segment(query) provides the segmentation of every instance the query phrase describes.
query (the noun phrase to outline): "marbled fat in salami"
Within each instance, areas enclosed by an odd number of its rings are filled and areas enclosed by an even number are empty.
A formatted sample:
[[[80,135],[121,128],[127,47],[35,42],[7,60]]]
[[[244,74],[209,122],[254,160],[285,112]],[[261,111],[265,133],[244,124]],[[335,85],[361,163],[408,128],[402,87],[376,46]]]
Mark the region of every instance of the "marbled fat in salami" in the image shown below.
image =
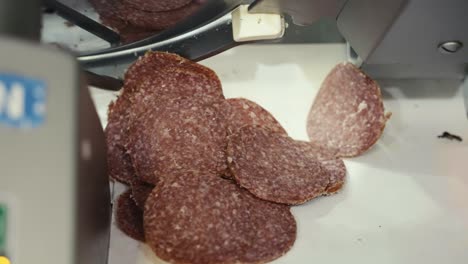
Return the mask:
[[[148,52],[129,67],[124,76],[124,84],[131,90],[139,89],[139,86],[148,87],[155,87],[155,89],[160,89],[160,93],[166,94],[168,92],[176,94],[183,92],[177,96],[187,95],[187,92],[191,92],[195,96],[214,96],[220,98],[224,98],[221,83],[218,77],[214,71],[204,66],[191,61],[175,54],[160,52]],[[162,70],[166,68],[172,69],[166,72]]]
[[[256,198],[233,182],[216,177],[199,174],[173,178],[156,187],[150,195],[147,201],[144,212],[144,226],[147,243],[160,258],[171,263],[209,264],[214,263],[264,263],[275,259],[285,254],[292,246],[296,237],[296,223],[290,211],[288,206],[268,202]]]
[[[223,110],[225,114],[228,125],[229,134],[232,134],[238,131],[241,127],[249,125],[250,126],[260,126],[282,134],[287,135],[286,131],[281,125],[274,117],[272,114],[256,103],[247,99],[241,98],[232,98],[226,100]]]
[[[226,143],[226,133],[225,122],[218,107],[214,105],[200,103],[192,98],[177,98],[157,101],[147,114],[132,126],[129,131],[127,148],[130,154],[138,176],[147,183],[157,184],[159,180],[178,175],[185,175],[193,171],[201,171],[214,174],[221,174],[227,170],[225,149]]]

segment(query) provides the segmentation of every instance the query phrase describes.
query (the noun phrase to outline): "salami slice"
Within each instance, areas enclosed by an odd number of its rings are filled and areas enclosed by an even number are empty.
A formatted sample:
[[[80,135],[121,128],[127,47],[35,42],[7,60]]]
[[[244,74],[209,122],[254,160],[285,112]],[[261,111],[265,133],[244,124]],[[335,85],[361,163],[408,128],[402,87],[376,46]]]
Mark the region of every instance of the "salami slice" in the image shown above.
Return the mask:
[[[115,215],[117,227],[123,232],[130,237],[136,240],[144,242],[145,240],[144,236],[143,223],[143,211],[137,207],[135,203],[131,198],[131,191],[129,190],[124,193],[118,198],[116,210]]]
[[[124,146],[125,142],[123,136],[123,130],[125,126],[123,117],[127,103],[122,99],[110,104],[108,114],[108,123],[105,132],[107,147],[107,160],[109,177],[125,184],[129,185],[135,177],[135,172],[129,156],[126,153]]]
[[[144,11],[135,7],[136,2],[155,2],[157,1],[127,0],[90,0],[90,2],[100,17],[102,23],[112,28],[120,33],[123,44],[142,39],[173,26],[199,9],[200,4],[195,2],[182,6],[177,9],[170,10],[163,12],[150,12]],[[173,2],[176,2],[179,6],[184,0],[178,0]],[[171,1],[167,1],[171,6],[175,4]]]
[[[175,175],[185,175],[192,171],[203,171],[207,173],[220,174],[226,171],[225,139],[226,135],[225,122],[220,113],[220,109],[215,105],[203,104],[192,98],[177,98],[156,101],[151,109],[139,120],[133,123],[129,131],[127,148],[132,158],[138,176],[145,182],[155,184],[162,178],[171,177]]]
[[[318,160],[307,155],[304,147],[301,142],[295,141],[289,137],[271,131],[260,127],[247,126],[240,129],[238,133],[230,137],[227,150],[229,168],[236,181],[243,187],[259,198],[266,200],[284,204],[295,205],[304,203],[318,196],[325,194],[330,181],[330,174],[321,164]]]
[[[230,134],[237,132],[240,128],[247,125],[254,126],[260,126],[266,128],[284,135],[288,134],[278,121],[274,118],[272,114],[256,103],[244,98],[233,98],[231,99],[227,99],[225,105],[223,109],[225,112],[226,120],[228,124],[228,130]]]
[[[132,194],[132,198],[138,207],[143,211],[146,200],[151,192],[154,188],[155,187],[154,185],[143,182],[137,179],[136,179],[132,182],[131,186]]]
[[[329,183],[326,189],[326,195],[336,194],[344,185],[347,171],[346,172],[346,167],[342,159],[336,157],[336,150],[330,149],[314,144],[310,142],[305,142],[297,141],[298,145],[304,148],[305,155],[313,159],[320,161],[322,166],[329,172],[330,176]]]
[[[187,64],[193,64],[188,60],[175,54],[162,52],[148,52],[143,56],[138,58],[138,60],[131,65],[127,70],[124,76],[124,82],[126,86],[130,87],[130,89],[136,89],[136,85],[141,78],[145,76],[151,76],[157,74],[159,70],[165,67],[172,66],[178,66],[176,65],[184,66]]]
[[[382,134],[386,123],[390,116],[389,114],[385,114],[380,89],[378,84],[352,64],[348,63],[341,63],[334,68],[328,75],[323,83],[310,111],[307,124],[307,129],[310,141],[328,148],[332,148],[337,150],[337,156],[342,157],[352,157],[357,156],[363,153],[373,146]]]
[[[192,0],[123,0],[123,2],[136,9],[144,11],[155,12],[167,11],[177,9],[189,4]]]
[[[224,99],[220,82],[217,76],[212,70],[173,54],[155,52],[147,54],[130,67],[126,75],[125,86],[116,102],[109,106],[109,123],[106,130],[108,149],[108,154],[110,176],[129,185],[135,173],[129,157],[125,157],[128,130],[134,120],[140,121],[144,118],[144,112],[151,110],[155,114],[159,114],[155,105],[159,104],[158,100],[168,100],[182,96],[196,98],[202,102],[213,102]]]
[[[89,1],[99,15],[102,23],[110,27],[116,31],[120,34],[122,43],[128,43],[143,39],[149,36],[157,33],[157,31],[147,29],[133,26],[128,23],[120,18],[117,13],[118,9],[114,8],[116,0],[91,0]]]
[[[330,176],[329,183],[326,189],[325,194],[326,195],[331,195],[336,193],[341,190],[344,185],[347,172],[346,167],[342,159],[332,159],[330,160],[326,160],[321,162],[322,166],[329,172]]]
[[[190,263],[195,264],[218,263],[262,263],[270,261],[284,255],[292,246],[296,237],[296,224],[288,206],[268,202],[257,199],[231,181],[199,174],[201,175],[187,175],[172,179],[156,187],[150,195],[145,206],[144,219],[144,226],[147,243],[160,258],[171,263]]]

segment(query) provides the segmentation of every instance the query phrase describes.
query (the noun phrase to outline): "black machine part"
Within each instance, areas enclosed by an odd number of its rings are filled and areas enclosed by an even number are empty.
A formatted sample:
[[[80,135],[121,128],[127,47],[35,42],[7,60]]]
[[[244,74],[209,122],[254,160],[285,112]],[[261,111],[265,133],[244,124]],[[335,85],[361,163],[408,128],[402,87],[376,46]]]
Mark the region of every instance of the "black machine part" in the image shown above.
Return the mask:
[[[26,5],[24,1],[5,0],[0,2],[0,34],[31,40],[40,40],[41,15],[41,1],[37,0],[28,0]]]
[[[466,66],[468,62],[468,34],[464,27],[468,24],[468,17],[465,12],[468,8],[468,1],[462,0],[392,0],[386,1],[364,0],[297,0],[293,1],[283,0],[256,0],[249,9],[253,12],[269,12],[288,13],[293,16],[294,20],[304,24],[314,23],[320,16],[335,16],[339,31],[350,45],[350,58],[374,78],[398,78],[463,79],[466,74]]]
[[[46,0],[46,4],[56,6],[59,14],[110,43],[111,48],[77,54],[78,61],[88,70],[94,73],[92,80],[97,80],[97,83],[108,83],[99,79],[99,75],[104,74],[119,78],[125,68],[148,50],[174,52],[193,60],[199,61],[241,44],[246,44],[251,42],[235,42],[232,36],[231,12],[241,4],[250,4],[249,11],[255,13],[277,13],[292,17],[292,22],[299,24],[314,24],[318,20],[327,17],[335,21],[340,33],[349,44],[349,59],[359,66],[374,78],[433,79],[461,79],[465,78],[468,59],[468,35],[463,27],[468,21],[468,17],[463,12],[468,9],[468,1],[460,0],[388,0],[384,1],[362,0],[260,0],[253,1],[249,0],[207,0],[201,10],[174,27],[143,40],[119,46],[115,32],[85,17],[76,17],[77,13],[63,5],[57,4],[59,0]],[[286,27],[285,37],[292,31],[297,31],[297,25]],[[279,40],[261,41],[271,43],[282,42]]]

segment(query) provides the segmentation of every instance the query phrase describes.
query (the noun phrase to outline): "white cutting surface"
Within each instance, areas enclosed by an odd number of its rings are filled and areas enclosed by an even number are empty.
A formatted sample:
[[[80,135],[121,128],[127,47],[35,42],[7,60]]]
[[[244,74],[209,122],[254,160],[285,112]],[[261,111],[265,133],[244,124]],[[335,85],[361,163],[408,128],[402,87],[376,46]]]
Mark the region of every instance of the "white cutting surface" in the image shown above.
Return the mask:
[[[466,264],[468,260],[468,121],[466,117],[461,92],[457,85],[450,81],[430,82],[403,82],[381,81],[386,108],[394,114],[377,146],[363,156],[345,161],[348,169],[347,184],[339,194],[314,200],[304,205],[292,209],[298,224],[297,242],[289,253],[273,263],[329,263],[392,264],[413,263],[438,264],[443,263]],[[234,49],[202,62],[217,72],[221,79],[226,97],[245,97],[257,102],[273,113],[294,139],[307,139],[305,126],[307,113],[324,77],[333,66],[346,59],[344,45],[327,45],[282,46],[247,46]],[[127,238],[113,225],[109,264],[160,263],[147,248]],[[100,90],[91,89],[101,117],[105,124],[106,107],[114,95]],[[461,136],[466,140],[461,143],[436,138],[444,130]],[[121,191],[122,186],[116,186],[116,191]]]

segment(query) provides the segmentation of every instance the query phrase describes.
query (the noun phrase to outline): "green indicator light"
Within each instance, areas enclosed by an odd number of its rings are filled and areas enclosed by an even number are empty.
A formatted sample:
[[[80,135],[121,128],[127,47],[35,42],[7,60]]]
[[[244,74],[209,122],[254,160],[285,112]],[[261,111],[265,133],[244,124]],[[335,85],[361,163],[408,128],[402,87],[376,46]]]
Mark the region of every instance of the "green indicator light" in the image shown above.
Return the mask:
[[[6,248],[6,241],[7,229],[6,231],[7,225],[7,209],[5,205],[0,204],[0,254],[3,254]]]

